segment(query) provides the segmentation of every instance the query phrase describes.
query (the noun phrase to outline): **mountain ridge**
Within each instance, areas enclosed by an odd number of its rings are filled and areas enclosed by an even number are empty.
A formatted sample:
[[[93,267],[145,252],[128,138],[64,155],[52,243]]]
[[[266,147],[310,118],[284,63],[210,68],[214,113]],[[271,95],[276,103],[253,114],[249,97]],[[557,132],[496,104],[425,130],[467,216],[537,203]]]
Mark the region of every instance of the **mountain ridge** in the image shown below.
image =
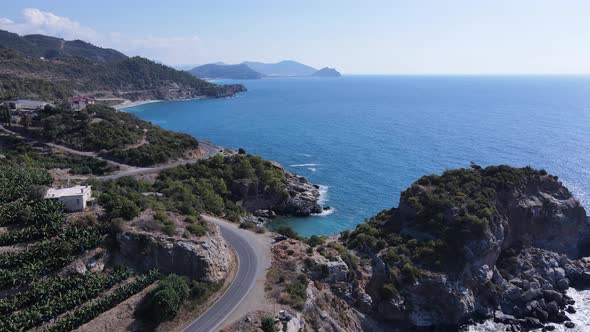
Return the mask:
[[[80,40],[68,41],[58,38],[40,35],[30,35],[23,37],[0,29],[0,83],[0,99],[34,98],[55,101],[67,99],[76,95],[91,95],[104,98],[122,98],[130,100],[165,100],[210,97],[227,97],[246,90],[244,86],[238,84],[230,85],[218,85],[201,80],[186,72],[177,70],[142,57],[129,57],[115,50],[101,48]]]

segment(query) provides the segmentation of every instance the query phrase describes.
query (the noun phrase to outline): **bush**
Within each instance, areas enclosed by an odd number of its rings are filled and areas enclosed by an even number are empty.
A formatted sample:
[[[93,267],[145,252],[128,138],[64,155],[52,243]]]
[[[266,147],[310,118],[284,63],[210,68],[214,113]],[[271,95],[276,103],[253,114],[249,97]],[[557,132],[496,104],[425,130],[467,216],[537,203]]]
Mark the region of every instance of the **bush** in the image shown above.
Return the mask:
[[[182,304],[189,294],[189,287],[186,278],[173,274],[170,274],[159,282],[159,286],[147,295],[145,304],[142,308],[141,317],[151,322],[158,323],[174,319],[176,316]]]
[[[312,246],[310,247],[314,247],[316,246],[324,243],[324,239],[321,238],[316,235],[312,235],[307,241],[308,245]]]
[[[208,230],[206,226],[199,223],[195,223],[188,225],[186,228],[190,233],[198,237],[203,236],[207,233]]]
[[[276,231],[280,234],[285,236],[289,238],[300,240],[301,238],[297,232],[290,227],[284,226],[282,226]]]
[[[261,321],[261,327],[263,331],[264,332],[277,332],[277,327],[276,329],[274,318],[272,317],[263,317]]]

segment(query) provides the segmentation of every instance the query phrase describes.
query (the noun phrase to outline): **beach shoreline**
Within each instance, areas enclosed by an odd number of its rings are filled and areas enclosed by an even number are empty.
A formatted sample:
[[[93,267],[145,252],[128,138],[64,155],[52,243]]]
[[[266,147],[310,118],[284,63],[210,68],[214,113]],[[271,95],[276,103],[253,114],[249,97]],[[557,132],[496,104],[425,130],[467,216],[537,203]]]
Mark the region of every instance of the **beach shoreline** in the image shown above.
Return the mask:
[[[165,101],[163,100],[143,100],[135,101],[125,100],[124,102],[113,106],[112,107],[118,110],[119,110],[130,107],[138,106],[140,105]]]

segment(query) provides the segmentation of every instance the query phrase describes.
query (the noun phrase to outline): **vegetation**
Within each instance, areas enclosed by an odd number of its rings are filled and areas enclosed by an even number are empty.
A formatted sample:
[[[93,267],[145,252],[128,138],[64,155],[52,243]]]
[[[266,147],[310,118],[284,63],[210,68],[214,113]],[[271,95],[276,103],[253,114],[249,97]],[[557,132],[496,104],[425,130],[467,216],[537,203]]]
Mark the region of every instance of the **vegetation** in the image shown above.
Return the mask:
[[[277,331],[277,327],[276,329],[274,318],[270,316],[262,318],[261,323],[261,327],[263,331],[264,332],[275,332]]]
[[[0,235],[0,246],[27,242],[27,246],[17,250],[4,251],[0,256],[0,290],[9,295],[0,298],[0,331],[20,331],[38,327],[63,314],[50,329],[57,331],[67,330],[78,326],[142,289],[155,280],[155,274],[137,277],[134,282],[126,283],[132,274],[124,268],[106,272],[68,275],[61,275],[56,273],[70,264],[82,254],[103,244],[108,232],[108,225],[90,217],[74,222],[66,222],[61,203],[43,199],[44,187],[51,183],[51,179],[45,170],[20,164],[20,159],[16,158],[8,162],[0,162],[0,226],[9,226],[9,231]],[[109,289],[115,289],[109,295],[103,296]]]
[[[76,112],[48,106],[34,119],[34,124],[44,129],[32,131],[33,135],[42,139],[66,145],[78,150],[101,152],[101,155],[109,159],[113,159],[126,164],[138,166],[149,166],[182,157],[187,150],[198,148],[197,140],[188,135],[165,130],[141,120],[129,113],[119,112],[109,107],[101,105],[89,105],[85,110]]]
[[[47,330],[53,332],[69,331],[74,329],[91,320],[100,314],[106,311],[147,287],[159,278],[159,274],[155,271],[152,271],[147,274],[141,276],[129,283],[123,285],[115,289],[112,293],[85,304],[64,316],[57,319]]]
[[[106,161],[91,157],[57,152],[51,150],[41,144],[28,144],[20,140],[16,140],[12,142],[7,142],[3,148],[2,153],[5,158],[0,160],[0,164],[23,165],[27,167],[45,169],[52,169],[56,168],[63,169],[70,169],[70,174],[93,175],[99,176],[116,170],[113,166],[109,165]]]
[[[0,99],[37,98],[48,100],[61,100],[72,96],[81,91],[103,91],[126,98],[135,99],[142,96],[154,99],[163,98],[161,88],[170,86],[172,82],[198,96],[223,97],[242,90],[244,86],[220,86],[201,80],[186,72],[176,70],[141,57],[124,58],[117,61],[103,62],[96,62],[89,56],[84,57],[74,56],[64,57],[54,60],[48,59],[44,60],[37,57],[27,57],[14,50],[0,47],[0,59],[2,63],[0,70]]]
[[[507,166],[492,166],[484,168],[472,164],[471,168],[445,171],[442,175],[431,175],[422,177],[401,194],[401,202],[406,210],[404,217],[400,216],[398,209],[384,210],[367,222],[359,225],[353,232],[341,235],[350,248],[356,248],[362,252],[368,250],[381,253],[383,259],[389,268],[394,283],[384,286],[383,292],[384,296],[393,296],[396,292],[394,287],[400,283],[413,282],[421,273],[422,269],[457,271],[464,267],[463,247],[467,242],[483,238],[488,231],[492,220],[497,217],[496,201],[501,194],[523,183],[531,177],[540,177],[548,174],[543,170],[537,171],[529,167],[521,168],[514,168]],[[415,238],[408,234],[420,234],[419,238]],[[409,210],[413,211],[412,217],[407,217]],[[413,229],[402,234],[402,229]]]
[[[157,323],[170,320],[175,318],[182,304],[189,295],[190,289],[186,278],[173,274],[171,274],[159,281],[158,287],[148,294],[143,307],[141,310],[141,316],[146,320]]]

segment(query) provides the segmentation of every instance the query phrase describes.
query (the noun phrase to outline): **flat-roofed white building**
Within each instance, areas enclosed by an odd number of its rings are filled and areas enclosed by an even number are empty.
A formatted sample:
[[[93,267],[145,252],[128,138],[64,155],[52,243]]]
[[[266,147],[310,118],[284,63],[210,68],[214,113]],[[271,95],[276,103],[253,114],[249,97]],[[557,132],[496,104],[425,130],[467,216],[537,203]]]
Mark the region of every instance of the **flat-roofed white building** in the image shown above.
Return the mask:
[[[90,201],[92,201],[92,197],[91,186],[73,186],[75,187],[63,188],[59,189],[49,188],[45,196],[45,199],[51,199],[59,201],[63,203],[66,211],[74,212],[75,211],[81,211],[85,209]]]

